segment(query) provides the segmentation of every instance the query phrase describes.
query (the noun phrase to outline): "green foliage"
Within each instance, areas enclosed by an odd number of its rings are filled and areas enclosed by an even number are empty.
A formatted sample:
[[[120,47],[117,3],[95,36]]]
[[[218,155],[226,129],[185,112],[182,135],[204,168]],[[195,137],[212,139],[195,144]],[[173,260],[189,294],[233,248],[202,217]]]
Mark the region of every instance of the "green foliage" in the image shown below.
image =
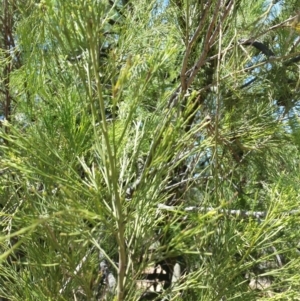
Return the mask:
[[[1,10],[6,14],[3,22],[10,27],[11,36],[1,50],[3,80],[0,91],[3,97],[1,108],[5,120],[1,122],[0,197],[2,234],[0,238],[0,296],[13,300],[144,300],[146,290],[141,283],[147,270],[159,264],[166,272],[178,262],[183,270],[177,280],[164,287],[161,295],[171,300],[293,300],[299,298],[298,180],[299,168],[298,76],[299,49],[296,33],[283,25],[277,25],[294,13],[295,0],[278,10],[275,3],[236,1],[147,1],[75,1],[45,0],[10,3],[6,1]],[[105,261],[117,284],[111,288],[100,264]],[[259,48],[254,42],[262,43],[269,51]]]

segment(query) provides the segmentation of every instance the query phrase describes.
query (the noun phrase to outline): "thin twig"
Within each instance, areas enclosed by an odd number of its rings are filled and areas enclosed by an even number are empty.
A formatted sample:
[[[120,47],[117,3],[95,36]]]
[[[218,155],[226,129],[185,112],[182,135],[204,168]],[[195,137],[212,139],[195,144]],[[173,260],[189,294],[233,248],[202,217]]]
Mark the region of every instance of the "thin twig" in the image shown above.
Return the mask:
[[[158,204],[158,209],[162,210],[171,211],[183,211],[188,213],[193,212],[202,212],[206,213],[211,212],[215,212],[219,214],[227,215],[232,216],[244,218],[250,218],[250,217],[259,219],[262,218],[266,217],[269,213],[266,211],[251,211],[243,210],[231,209],[233,210],[227,209],[222,209],[210,207],[205,207],[191,206],[183,208],[182,208],[175,206],[170,206],[163,204]],[[281,212],[281,214],[292,215],[296,215],[300,214],[300,210],[290,210],[292,211]]]

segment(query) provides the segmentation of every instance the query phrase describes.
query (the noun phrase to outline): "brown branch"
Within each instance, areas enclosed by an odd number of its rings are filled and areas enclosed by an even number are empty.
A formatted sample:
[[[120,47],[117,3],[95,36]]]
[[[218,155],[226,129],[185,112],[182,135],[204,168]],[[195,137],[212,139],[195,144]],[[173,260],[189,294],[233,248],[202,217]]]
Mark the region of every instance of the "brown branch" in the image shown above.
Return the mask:
[[[206,34],[203,44],[204,44],[204,48],[200,57],[196,63],[194,65],[188,72],[190,72],[190,75],[187,82],[187,88],[191,85],[200,68],[205,64],[205,58],[206,58],[210,48],[212,45],[214,41],[212,38],[213,27],[215,26],[217,18],[219,11],[221,0],[219,0],[218,5],[215,9],[214,13]]]
[[[220,24],[224,22],[228,16],[228,15],[231,10],[233,3],[234,2],[230,2],[225,11],[218,25],[216,26],[217,18],[219,13],[219,9],[221,8],[222,1],[220,0],[215,8],[215,10],[206,35],[205,37],[204,44],[204,48],[200,57],[198,60],[190,70],[186,71],[185,72],[185,76],[189,74],[189,77],[187,83],[185,83],[185,87],[187,90],[192,83],[200,68],[207,62],[206,58],[209,51],[209,50],[216,40],[218,36],[219,32]],[[215,26],[216,28],[214,29]]]
[[[203,26],[205,22],[206,21],[210,6],[211,6],[212,2],[211,0],[207,3],[205,8],[204,11],[203,16],[201,16],[201,20],[199,23],[198,27],[197,27],[193,36],[187,46],[186,52],[184,56],[181,72],[180,79],[181,77],[181,90],[185,92],[187,90],[186,75],[188,60],[193,46],[195,42],[198,38],[203,28]]]
[[[214,31],[211,37],[211,40],[214,41],[216,40],[217,36],[219,33],[221,24],[223,24],[228,16],[228,15],[231,10],[233,3],[233,1],[230,1],[230,2],[225,10],[224,15],[223,13],[222,17]]]

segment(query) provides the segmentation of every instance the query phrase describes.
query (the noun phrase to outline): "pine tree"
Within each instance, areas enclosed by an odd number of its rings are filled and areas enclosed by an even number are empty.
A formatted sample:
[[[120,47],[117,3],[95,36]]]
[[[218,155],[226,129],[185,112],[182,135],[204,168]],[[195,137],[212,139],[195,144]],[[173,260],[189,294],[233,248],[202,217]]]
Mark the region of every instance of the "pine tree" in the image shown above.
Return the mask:
[[[1,145],[1,241],[0,296],[9,300],[227,300],[288,300],[299,297],[298,210],[298,149],[299,145],[298,98],[299,37],[289,21],[297,17],[297,0],[287,3],[258,1],[162,1],[131,0],[127,1],[75,1],[45,0],[5,2],[3,6],[2,58],[3,64]]]

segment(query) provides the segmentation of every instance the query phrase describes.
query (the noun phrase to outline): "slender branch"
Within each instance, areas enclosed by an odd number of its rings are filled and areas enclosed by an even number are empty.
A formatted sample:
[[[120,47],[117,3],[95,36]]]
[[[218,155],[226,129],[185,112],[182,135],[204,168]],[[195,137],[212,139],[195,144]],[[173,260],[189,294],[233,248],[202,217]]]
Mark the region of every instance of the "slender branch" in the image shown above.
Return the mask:
[[[297,15],[295,16],[294,16],[284,21],[269,28],[264,32],[264,34],[268,32],[269,31],[282,27],[292,27],[288,24],[286,23],[289,23],[297,18],[298,18],[298,15]]]
[[[187,88],[191,85],[200,68],[205,64],[205,58],[206,58],[210,48],[214,42],[216,37],[212,38],[213,28],[215,25],[219,11],[221,1],[219,0],[218,4],[216,8],[209,26],[203,43],[204,47],[204,48],[199,59],[198,60],[194,65],[188,72],[190,72],[190,75],[187,82]]]
[[[101,117],[102,117],[101,125],[102,129],[102,133],[104,140],[104,144],[103,148],[107,154],[103,158],[106,162],[105,167],[106,169],[107,181],[110,186],[112,212],[116,221],[117,233],[116,237],[118,245],[119,260],[117,288],[117,300],[120,301],[124,300],[125,292],[124,288],[126,277],[126,255],[125,232],[125,226],[123,209],[121,200],[118,189],[118,171],[116,166],[115,151],[111,145],[108,132],[108,126],[105,113],[105,104],[103,96],[103,88],[98,70],[97,49],[97,38],[94,33],[94,24],[92,19],[89,19],[87,26],[87,34],[90,45],[89,51],[91,56],[94,75],[96,81],[96,85],[99,103]],[[94,106],[92,106],[94,116],[96,115]],[[113,9],[114,5],[110,8]]]
[[[90,249],[85,256],[81,259],[79,263],[76,267],[73,273],[75,277],[78,273],[79,273],[82,268],[83,265],[86,261],[88,257],[92,251],[92,249]],[[69,277],[65,282],[62,287],[59,291],[60,294],[62,294],[65,290],[70,282],[72,278],[73,277]]]
[[[257,219],[264,218],[268,215],[268,211],[252,211],[231,209],[221,209],[210,207],[203,207],[193,206],[182,208],[175,206],[168,206],[164,204],[158,204],[158,209],[162,210],[171,211],[183,211],[188,213],[193,212],[202,212],[206,213],[211,212],[215,212],[218,214],[220,214],[232,216],[243,218],[248,218],[252,217]],[[292,210],[290,211],[282,212],[282,214],[292,215],[296,215],[300,214],[300,210]]]
[[[213,41],[215,41],[217,37],[220,32],[220,27],[222,26],[223,28],[223,23],[225,23],[226,17],[227,19],[229,13],[230,13],[233,3],[231,0],[230,2],[225,10],[224,14],[222,14],[221,18],[218,23],[218,24],[215,29],[212,35],[211,36],[210,40]]]
[[[186,75],[188,60],[193,46],[195,42],[198,38],[203,28],[203,26],[206,20],[208,15],[209,9],[212,3],[212,1],[210,0],[209,3],[207,3],[202,16],[201,15],[201,20],[198,25],[194,34],[187,46],[186,52],[184,56],[181,72],[180,79],[181,77],[181,83],[182,91],[186,91],[187,87],[186,79]]]

